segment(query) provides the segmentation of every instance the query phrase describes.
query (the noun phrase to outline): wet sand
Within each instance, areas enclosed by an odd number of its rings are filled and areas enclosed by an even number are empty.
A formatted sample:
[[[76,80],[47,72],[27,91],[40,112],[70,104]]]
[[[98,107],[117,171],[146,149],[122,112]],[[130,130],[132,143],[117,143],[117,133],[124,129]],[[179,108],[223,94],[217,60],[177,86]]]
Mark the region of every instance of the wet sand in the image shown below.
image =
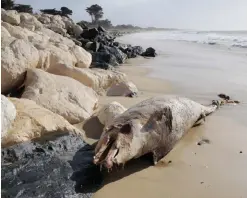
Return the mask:
[[[105,175],[104,186],[93,196],[96,198],[109,198],[113,197],[124,198],[128,197],[145,198],[164,198],[241,198],[247,197],[247,175],[246,171],[247,163],[247,123],[243,121],[247,111],[246,105],[243,101],[246,93],[242,93],[241,98],[243,103],[238,106],[227,106],[223,107],[218,111],[206,118],[206,122],[204,125],[191,129],[166,157],[157,166],[150,166],[150,162],[146,159],[135,160],[127,164],[124,170],[115,171]],[[136,98],[110,97],[102,97],[100,101],[102,105],[112,101],[117,101],[127,107],[129,107],[145,99],[155,95],[168,94],[187,93],[186,97],[191,97],[197,101],[207,104],[211,102],[211,99],[217,99],[217,92],[213,93],[208,96],[203,95],[203,90],[196,88],[197,92],[186,92],[180,89],[170,80],[169,81],[157,78],[152,78],[149,76],[152,71],[151,67],[156,63],[154,59],[136,59],[119,69],[128,74],[128,78],[136,84],[140,91],[140,96]],[[209,140],[209,143],[197,145],[203,139]]]

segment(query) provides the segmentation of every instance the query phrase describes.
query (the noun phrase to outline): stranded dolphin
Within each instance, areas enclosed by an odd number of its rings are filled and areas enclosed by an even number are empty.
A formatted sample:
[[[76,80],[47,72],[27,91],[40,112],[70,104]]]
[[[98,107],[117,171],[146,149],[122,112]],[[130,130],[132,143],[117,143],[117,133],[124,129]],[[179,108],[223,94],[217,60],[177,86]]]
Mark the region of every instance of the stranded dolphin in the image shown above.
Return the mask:
[[[169,153],[174,146],[183,136],[188,130],[194,126],[198,125],[204,121],[206,116],[214,112],[221,104],[230,102],[227,97],[219,96],[224,99],[221,101],[213,101],[211,105],[205,106],[186,98],[173,96],[161,96],[148,99],[132,107],[114,119],[109,126],[106,127],[95,149],[94,163],[103,165],[110,170],[115,163],[116,165],[124,164],[131,159],[136,158],[152,152],[154,165],[155,164],[168,153]]]

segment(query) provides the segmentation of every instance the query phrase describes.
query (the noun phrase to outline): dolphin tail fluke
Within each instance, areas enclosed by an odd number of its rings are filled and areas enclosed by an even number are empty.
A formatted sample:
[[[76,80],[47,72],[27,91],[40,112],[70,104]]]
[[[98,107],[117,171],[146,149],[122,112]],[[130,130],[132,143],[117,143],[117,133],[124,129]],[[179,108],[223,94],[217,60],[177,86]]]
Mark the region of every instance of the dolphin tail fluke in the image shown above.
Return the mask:
[[[228,95],[224,94],[219,94],[217,95],[221,98],[218,100],[212,100],[212,101],[211,105],[209,105],[205,112],[205,114],[206,116],[212,113],[216,110],[219,109],[220,106],[227,104],[233,104],[235,105],[240,103],[240,102],[236,100],[232,100]]]
[[[231,97],[225,94],[218,94],[218,98],[219,97],[221,98],[218,100],[212,100],[212,102],[211,106],[216,108],[217,109],[221,106],[227,104],[233,104],[235,105],[240,103],[240,102],[236,100],[233,100],[230,98]]]

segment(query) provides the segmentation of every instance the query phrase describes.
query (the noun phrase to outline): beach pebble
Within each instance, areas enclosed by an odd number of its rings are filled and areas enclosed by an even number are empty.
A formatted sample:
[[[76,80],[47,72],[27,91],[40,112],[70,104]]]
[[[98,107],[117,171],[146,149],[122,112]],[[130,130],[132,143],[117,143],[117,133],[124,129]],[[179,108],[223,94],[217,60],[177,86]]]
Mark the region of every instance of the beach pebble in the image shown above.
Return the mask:
[[[155,57],[157,55],[155,49],[151,47],[147,48],[145,52],[142,53],[142,56],[149,57]]]
[[[98,120],[99,118],[100,123],[106,126],[108,126],[112,121],[115,117],[121,114],[128,109],[126,109],[126,108],[119,103],[115,101],[114,102],[107,104],[100,109],[97,114]]]
[[[125,82],[117,83],[119,84],[114,84],[109,88],[107,92],[107,96],[119,96],[132,97],[137,95],[138,91],[137,87],[131,82],[123,81]]]
[[[210,140],[208,139],[203,139],[196,144],[200,146],[202,145],[205,144],[210,144]]]

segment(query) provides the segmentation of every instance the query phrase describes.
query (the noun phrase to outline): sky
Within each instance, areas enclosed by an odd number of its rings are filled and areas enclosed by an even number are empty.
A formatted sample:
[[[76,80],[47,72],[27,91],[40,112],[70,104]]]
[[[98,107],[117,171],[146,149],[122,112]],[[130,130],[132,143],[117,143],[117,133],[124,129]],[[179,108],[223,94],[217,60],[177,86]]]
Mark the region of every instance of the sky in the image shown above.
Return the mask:
[[[72,18],[77,22],[81,20],[86,20],[90,21],[91,19],[87,12],[86,13],[85,8],[93,4],[98,4],[103,7],[104,17],[112,21],[113,25],[120,24],[131,24],[146,27],[154,26],[152,27],[173,28],[185,29],[204,30],[247,30],[247,0],[15,0],[16,3],[29,4],[36,10],[47,8],[55,8],[59,9],[63,6],[70,8],[73,12]]]

